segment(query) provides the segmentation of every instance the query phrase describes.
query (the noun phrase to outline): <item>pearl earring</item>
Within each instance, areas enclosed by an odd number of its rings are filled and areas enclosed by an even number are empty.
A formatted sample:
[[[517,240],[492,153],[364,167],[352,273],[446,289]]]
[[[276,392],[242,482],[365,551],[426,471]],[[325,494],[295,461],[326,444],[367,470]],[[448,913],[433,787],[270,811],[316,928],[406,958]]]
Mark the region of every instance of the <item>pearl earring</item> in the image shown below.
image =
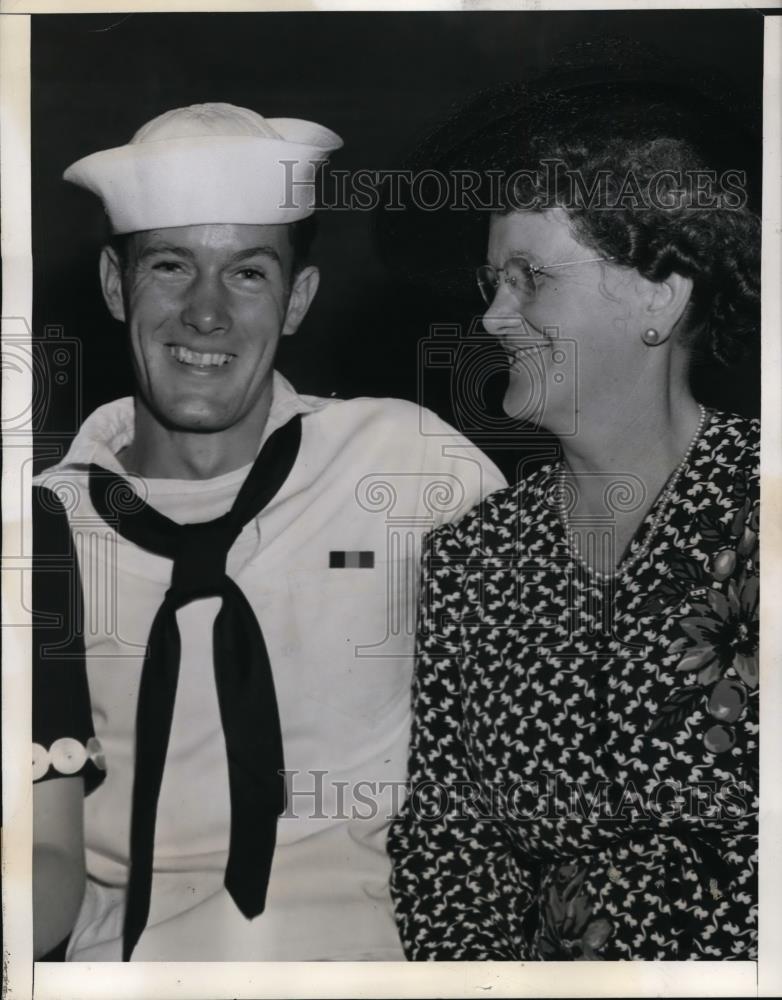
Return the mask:
[[[649,328],[642,333],[641,338],[647,346],[656,346],[660,344],[661,340],[661,335],[657,329]]]

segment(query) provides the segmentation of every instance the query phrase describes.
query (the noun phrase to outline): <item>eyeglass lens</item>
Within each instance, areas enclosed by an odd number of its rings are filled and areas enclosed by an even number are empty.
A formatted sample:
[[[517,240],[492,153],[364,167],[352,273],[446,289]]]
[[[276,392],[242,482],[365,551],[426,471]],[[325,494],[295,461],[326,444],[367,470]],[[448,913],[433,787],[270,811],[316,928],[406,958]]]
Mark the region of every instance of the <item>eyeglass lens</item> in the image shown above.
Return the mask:
[[[497,269],[490,265],[483,265],[477,269],[477,278],[480,291],[486,303],[491,304],[503,275],[505,280],[516,298],[530,300],[537,292],[536,275],[529,263],[522,258],[510,258],[504,268]]]

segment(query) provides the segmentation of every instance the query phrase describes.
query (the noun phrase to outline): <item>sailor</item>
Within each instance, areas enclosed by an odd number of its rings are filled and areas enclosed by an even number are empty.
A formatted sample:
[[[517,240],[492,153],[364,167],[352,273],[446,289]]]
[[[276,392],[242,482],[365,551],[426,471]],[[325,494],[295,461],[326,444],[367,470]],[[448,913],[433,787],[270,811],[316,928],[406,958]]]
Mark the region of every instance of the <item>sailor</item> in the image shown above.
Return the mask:
[[[136,394],[100,407],[85,420],[63,460],[37,477],[36,490],[67,519],[70,537],[60,546],[74,555],[83,590],[82,644],[92,712],[84,712],[85,690],[73,698],[45,698],[47,670],[78,667],[78,656],[58,664],[56,649],[37,671],[35,776],[80,798],[85,783],[86,890],[67,947],[67,960],[402,960],[388,889],[387,828],[404,792],[419,550],[422,534],[461,515],[504,482],[494,465],[454,429],[412,403],[387,398],[328,399],[299,394],[274,366],[280,339],[296,333],[317,291],[319,275],[309,256],[315,173],[342,141],[332,131],[311,122],[263,116],[228,104],[205,104],[169,111],[142,127],[127,145],[90,155],[69,167],[64,177],[101,197],[114,234],[100,256],[100,275],[107,308],[127,328]],[[51,811],[36,831],[44,838],[57,813]]]

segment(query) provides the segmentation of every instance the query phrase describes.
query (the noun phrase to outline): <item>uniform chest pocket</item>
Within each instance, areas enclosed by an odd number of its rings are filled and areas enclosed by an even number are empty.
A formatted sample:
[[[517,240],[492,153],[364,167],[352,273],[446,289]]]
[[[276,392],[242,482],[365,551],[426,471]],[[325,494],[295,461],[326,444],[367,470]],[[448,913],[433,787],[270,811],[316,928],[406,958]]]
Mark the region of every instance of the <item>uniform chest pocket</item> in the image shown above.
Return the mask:
[[[398,703],[408,709],[415,633],[415,596],[411,566],[408,584],[399,579],[407,567],[382,561],[370,566],[332,566],[288,575],[285,601],[281,601],[268,634],[278,660],[275,664],[275,682],[284,715],[284,706],[303,702],[319,705],[344,726],[347,720],[382,720],[385,712]],[[325,715],[317,725],[328,725]]]

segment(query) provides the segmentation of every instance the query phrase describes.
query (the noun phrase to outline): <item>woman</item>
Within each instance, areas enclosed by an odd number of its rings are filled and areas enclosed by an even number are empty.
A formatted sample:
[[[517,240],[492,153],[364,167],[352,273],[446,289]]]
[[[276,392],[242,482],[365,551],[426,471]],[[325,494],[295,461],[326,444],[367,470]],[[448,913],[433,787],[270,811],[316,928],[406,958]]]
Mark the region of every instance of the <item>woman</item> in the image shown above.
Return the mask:
[[[707,349],[723,360],[732,358],[758,322],[759,225],[726,173],[711,156],[697,107],[688,115],[681,100],[629,84],[594,84],[541,94],[525,108],[527,141],[514,140],[514,167],[500,210],[491,215],[486,263],[477,272],[486,307],[482,323],[509,354],[509,381],[504,404],[509,415],[536,419],[559,438],[561,457],[490,497],[458,523],[437,530],[429,540],[423,577],[408,798],[391,832],[392,888],[402,941],[409,959],[756,959],[758,523],[758,422],[705,408],[692,397],[688,375],[692,358]]]

